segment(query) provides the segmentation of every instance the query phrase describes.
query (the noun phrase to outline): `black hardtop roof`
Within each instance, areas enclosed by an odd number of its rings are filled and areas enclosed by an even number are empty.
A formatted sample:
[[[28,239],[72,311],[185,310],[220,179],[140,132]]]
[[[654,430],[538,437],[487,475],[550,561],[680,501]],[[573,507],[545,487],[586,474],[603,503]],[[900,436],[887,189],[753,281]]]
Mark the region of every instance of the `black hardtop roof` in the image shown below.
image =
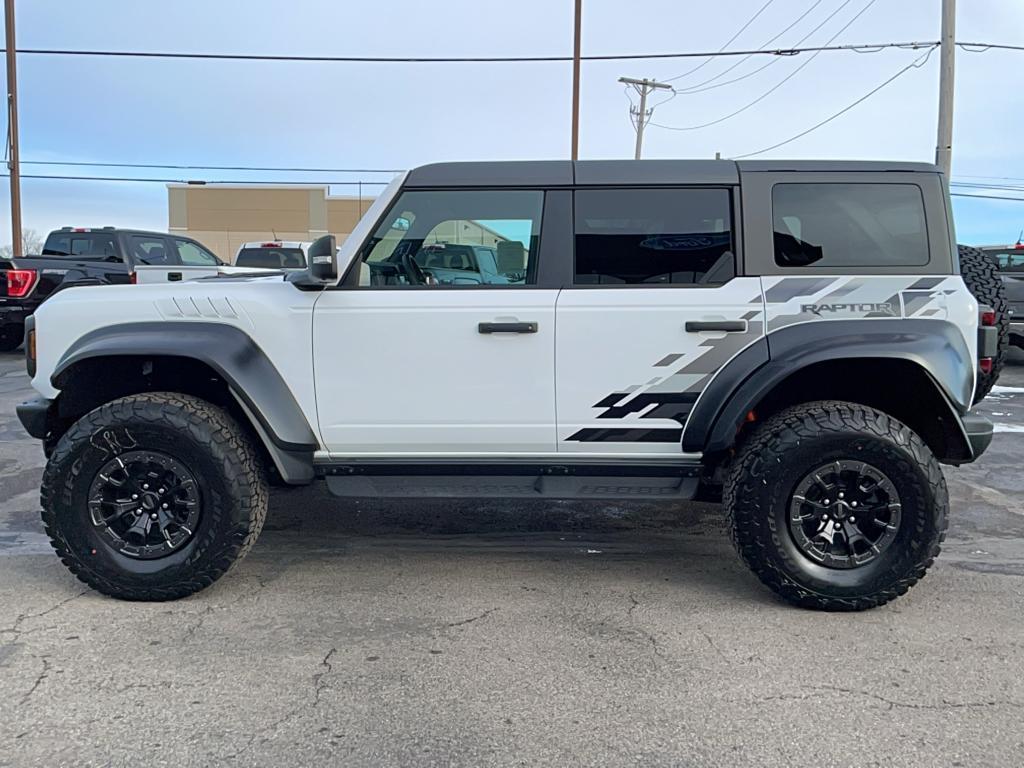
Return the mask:
[[[179,237],[190,240],[194,240],[194,238],[181,234],[175,234],[166,232],[154,231],[108,226],[102,227],[64,227],[51,231],[47,236],[71,233],[69,234],[120,234],[143,235],[165,237]]]
[[[937,166],[926,163],[879,161],[789,160],[671,160],[510,161],[456,162],[431,164],[412,169],[406,181],[408,187],[462,186],[530,186],[686,184],[737,184],[742,173],[763,171],[822,172],[905,172],[938,173]]]

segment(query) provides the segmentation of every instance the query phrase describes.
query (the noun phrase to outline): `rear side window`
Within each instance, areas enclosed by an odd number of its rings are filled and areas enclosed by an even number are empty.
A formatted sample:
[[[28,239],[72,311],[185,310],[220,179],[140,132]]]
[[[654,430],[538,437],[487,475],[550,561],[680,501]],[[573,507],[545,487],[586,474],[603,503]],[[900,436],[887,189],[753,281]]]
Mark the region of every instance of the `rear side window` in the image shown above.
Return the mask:
[[[42,251],[42,255],[94,260],[117,260],[118,252],[113,235],[96,233],[51,233],[47,238]]]
[[[723,284],[735,275],[730,190],[722,188],[694,188],[690,189],[650,189],[580,190],[575,193],[575,285],[665,285]]]
[[[774,185],[772,195],[775,262],[782,267],[821,267],[825,268],[922,266],[929,262],[929,248],[923,198],[920,188],[912,184],[795,183]]]
[[[180,264],[176,254],[170,254],[165,239],[138,235],[129,237],[129,244],[134,261],[139,264],[160,266]]]

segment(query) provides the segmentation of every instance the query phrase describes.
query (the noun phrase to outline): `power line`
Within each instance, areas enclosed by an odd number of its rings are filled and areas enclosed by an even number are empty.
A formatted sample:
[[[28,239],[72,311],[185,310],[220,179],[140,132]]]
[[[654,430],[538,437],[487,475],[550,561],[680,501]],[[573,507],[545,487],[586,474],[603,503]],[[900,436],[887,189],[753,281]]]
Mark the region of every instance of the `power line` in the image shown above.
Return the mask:
[[[985,195],[953,192],[952,192],[950,193],[952,197],[959,197],[1008,201],[1024,202],[1024,197],[997,196],[993,195]]]
[[[875,88],[846,107],[811,127],[785,140],[760,150],[735,156],[735,160],[759,155],[785,145],[805,136],[846,113],[897,79],[911,69],[923,67],[937,46],[932,46],[925,54],[909,64]]]
[[[334,63],[507,63],[530,62],[572,62],[573,56],[445,57],[354,57],[200,53],[55,49],[18,49],[18,54],[82,57],[166,58],[171,59],[279,61]],[[814,52],[862,49],[867,50],[897,47],[921,47],[932,43],[903,42],[896,43],[778,48],[746,49],[730,51],[587,55],[580,56],[582,60],[597,61],[696,58],[762,55],[789,56],[807,52]],[[988,47],[1013,47],[992,45]]]
[[[959,42],[955,45],[968,52],[975,53],[984,53],[991,49],[1007,50],[1024,51],[1024,46],[1016,45],[981,43],[975,43]]]
[[[20,178],[29,179],[42,179],[113,182],[165,183],[176,183],[194,186],[217,185],[291,185],[314,186],[386,186],[390,182],[376,181],[325,181],[321,180],[303,181],[230,180],[205,180],[162,178],[142,178],[103,176],[40,175],[28,175],[22,174]],[[0,172],[0,178],[8,178],[9,174]]]
[[[768,63],[759,68],[737,78],[715,85],[709,85],[743,64],[753,56],[747,55],[716,75],[702,82],[676,90],[676,93],[697,93],[731,84],[750,77],[777,62],[781,59],[779,58],[770,59]],[[822,0],[817,0],[809,8],[787,27],[763,44],[762,48],[775,42],[805,18],[820,4]],[[803,43],[842,10],[851,0],[845,0],[816,27],[796,43],[797,47]]]
[[[22,165],[35,165],[81,167],[139,168],[146,169],[201,170],[260,171],[287,172],[300,172],[363,173],[399,173],[403,171],[396,169],[370,169],[295,167],[224,166],[185,165],[175,164],[140,163],[91,162],[77,161],[29,161],[21,160]]]
[[[741,28],[727,41],[722,46],[717,53],[720,54],[746,30],[767,8],[773,4],[774,0],[767,0]],[[708,64],[713,59],[709,58],[695,67],[681,74],[671,78],[667,78],[665,82],[669,82],[683,78],[697,71]]]
[[[670,130],[683,131],[696,130],[712,126],[732,118],[744,112],[766,98],[791,79],[812,62],[825,47],[813,53],[808,59],[784,78],[760,96],[734,112],[712,121],[694,126],[669,126],[652,122],[650,125]],[[868,0],[865,6],[856,14],[827,41],[826,46],[830,44],[855,22],[858,18],[874,5],[877,0]]]

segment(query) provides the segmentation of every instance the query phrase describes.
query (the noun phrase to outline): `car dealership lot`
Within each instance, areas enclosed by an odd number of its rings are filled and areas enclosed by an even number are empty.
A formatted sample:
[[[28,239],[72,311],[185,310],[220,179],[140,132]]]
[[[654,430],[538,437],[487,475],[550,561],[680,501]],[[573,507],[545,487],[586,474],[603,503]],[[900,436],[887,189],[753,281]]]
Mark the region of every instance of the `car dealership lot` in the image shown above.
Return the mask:
[[[588,503],[335,501],[320,488],[276,492],[260,542],[236,571],[192,598],[172,603],[124,603],[101,597],[74,580],[51,552],[37,516],[42,451],[17,424],[13,406],[30,394],[20,355],[2,355],[0,370],[0,765],[293,765],[332,761],[342,764],[498,764],[1017,765],[1024,746],[1024,503],[1024,366],[1010,366],[983,409],[998,426],[994,444],[977,465],[945,469],[952,499],[952,525],[940,560],[923,582],[889,606],[855,615],[811,613],[783,605],[742,566],[730,547],[718,508]]]

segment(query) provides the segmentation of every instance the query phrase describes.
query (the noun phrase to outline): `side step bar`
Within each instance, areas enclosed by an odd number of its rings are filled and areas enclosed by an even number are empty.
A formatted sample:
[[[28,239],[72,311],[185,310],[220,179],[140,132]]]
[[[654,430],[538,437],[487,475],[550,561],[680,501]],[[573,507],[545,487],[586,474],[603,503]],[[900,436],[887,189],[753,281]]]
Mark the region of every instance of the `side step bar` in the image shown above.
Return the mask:
[[[696,463],[632,464],[594,462],[581,464],[491,463],[361,463],[347,462],[342,464],[317,465],[318,473],[324,475],[331,494],[342,497],[467,498],[505,498],[631,500],[690,500],[696,495],[700,474],[700,465]]]

